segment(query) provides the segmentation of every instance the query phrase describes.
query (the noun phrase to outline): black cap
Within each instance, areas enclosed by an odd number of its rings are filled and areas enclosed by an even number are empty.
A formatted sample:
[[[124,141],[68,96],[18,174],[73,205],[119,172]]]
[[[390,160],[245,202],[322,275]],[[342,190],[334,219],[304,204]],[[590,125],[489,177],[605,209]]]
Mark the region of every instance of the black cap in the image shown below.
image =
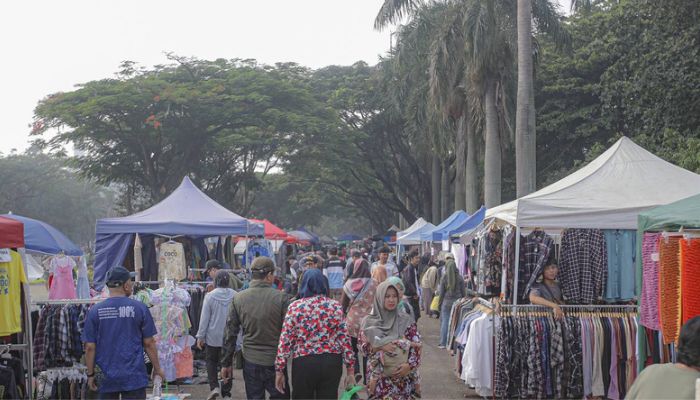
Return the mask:
[[[106,278],[106,283],[108,287],[117,287],[122,285],[126,282],[135,277],[135,273],[129,271],[125,268],[121,266],[117,266],[108,271]]]
[[[208,273],[213,268],[222,269],[221,263],[220,261],[216,259],[211,259],[213,260],[208,260],[205,265],[206,271],[204,272]]]

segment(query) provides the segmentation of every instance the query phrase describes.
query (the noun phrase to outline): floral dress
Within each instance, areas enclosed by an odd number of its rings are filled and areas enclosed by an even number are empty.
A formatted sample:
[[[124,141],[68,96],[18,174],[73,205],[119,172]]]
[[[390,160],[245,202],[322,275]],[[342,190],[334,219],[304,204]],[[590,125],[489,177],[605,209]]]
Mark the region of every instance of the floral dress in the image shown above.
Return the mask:
[[[291,303],[286,314],[280,338],[275,365],[276,371],[284,371],[289,358],[294,358],[322,354],[341,354],[345,364],[348,368],[354,366],[354,355],[352,351],[350,338],[348,335],[341,304],[337,301],[324,296],[315,296],[297,300]]]
[[[368,377],[376,376],[378,380],[374,393],[370,393],[370,398],[377,399],[408,400],[413,399],[413,393],[420,378],[417,373],[421,363],[421,353],[416,349],[411,346],[408,356],[408,363],[413,371],[405,377],[397,378],[387,377],[382,375],[382,367],[376,362],[368,362],[367,369]],[[404,338],[412,342],[420,343],[421,339],[415,322],[407,328],[404,334]],[[363,331],[361,331],[360,341],[362,353],[370,359],[377,359],[370,356],[371,352],[371,347]]]

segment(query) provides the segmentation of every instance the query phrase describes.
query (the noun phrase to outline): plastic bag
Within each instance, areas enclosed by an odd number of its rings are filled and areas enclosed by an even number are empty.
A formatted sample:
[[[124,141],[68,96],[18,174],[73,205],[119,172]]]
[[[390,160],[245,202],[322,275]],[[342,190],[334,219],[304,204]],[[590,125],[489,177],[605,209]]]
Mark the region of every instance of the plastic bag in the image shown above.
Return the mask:
[[[430,307],[431,311],[440,312],[439,307],[440,296],[435,296],[432,301]]]

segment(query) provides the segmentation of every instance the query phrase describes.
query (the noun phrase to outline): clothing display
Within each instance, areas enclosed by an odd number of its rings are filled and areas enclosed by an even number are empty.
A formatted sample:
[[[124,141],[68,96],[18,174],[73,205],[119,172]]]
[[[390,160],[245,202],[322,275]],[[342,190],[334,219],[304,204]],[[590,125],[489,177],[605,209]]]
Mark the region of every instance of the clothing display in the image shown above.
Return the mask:
[[[50,371],[42,371],[37,375],[36,400],[62,399],[83,399],[87,398],[87,382],[86,367],[78,364],[77,366],[68,368],[54,369]]]
[[[154,291],[150,300],[153,305],[149,310],[155,324],[157,333],[155,337],[159,360],[167,381],[173,381],[179,377],[178,370],[178,361],[183,362],[181,352],[190,350],[189,337],[191,325],[186,307],[192,302],[188,291],[168,285],[165,287]],[[191,356],[184,354],[184,362],[192,365]]]
[[[636,231],[630,230],[605,230],[604,232],[607,250],[607,282],[604,296],[606,301],[614,301],[629,300],[635,298],[636,266]]]
[[[681,237],[675,236],[660,238],[658,242],[659,250],[659,317],[661,330],[665,344],[676,342],[680,331],[681,321],[681,291],[679,254]]]
[[[75,261],[70,257],[63,255],[58,255],[53,258],[50,263],[50,272],[53,276],[52,282],[49,289],[48,297],[50,300],[71,299],[76,299],[77,295],[75,286],[75,282],[73,278],[73,270],[76,266]]]
[[[501,281],[503,254],[503,235],[501,231],[496,229],[489,229],[484,236],[479,242],[478,253],[478,265],[476,277],[476,289],[478,293],[487,296],[498,296],[501,291]]]
[[[700,314],[700,275],[700,239],[685,239],[680,242],[680,258],[681,280],[681,295],[682,293],[681,306],[682,322],[683,324],[693,317]]]
[[[6,399],[10,400],[14,399],[25,398],[26,390],[24,386],[24,370],[22,360],[11,356],[10,354],[5,354],[0,357],[0,400]]]
[[[453,306],[453,318],[456,322],[453,337],[457,355],[456,359],[459,363],[458,368],[460,378],[481,396],[490,397],[492,393],[494,357],[493,336],[494,315],[492,310],[479,305],[471,308],[471,301]]]
[[[68,305],[46,305],[41,309],[33,340],[34,370],[43,371],[49,368],[71,366],[79,362],[84,353],[81,338],[90,306],[82,304],[77,305],[72,304]]]
[[[159,269],[159,275],[158,280],[166,280],[166,279],[178,281],[186,278],[186,263],[184,247],[182,243],[174,242],[168,242],[162,243],[159,248],[159,255],[158,259]]]
[[[90,289],[88,277],[87,265],[86,256],[81,256],[78,265],[76,292],[78,299],[90,299]]]
[[[561,284],[564,296],[569,304],[591,304],[603,298],[608,266],[605,236],[601,230],[595,229],[566,229],[562,234],[558,278]]]
[[[542,272],[545,265],[552,254],[554,241],[552,237],[541,230],[535,230],[521,239],[520,256],[520,261],[518,275],[518,299],[525,299],[528,295],[530,286],[535,282]]]
[[[7,336],[22,331],[21,318],[21,284],[27,282],[21,256],[15,251],[9,250],[10,262],[0,262],[0,336]]]
[[[644,233],[642,244],[642,263],[643,267],[642,276],[642,285],[640,303],[640,323],[644,326],[656,330],[660,330],[659,315],[659,266],[658,243],[661,233]]]
[[[204,303],[204,298],[207,293],[205,287],[195,284],[180,284],[179,287],[188,291],[191,299],[190,303],[187,307],[187,311],[191,324],[191,332],[198,332],[199,330],[201,314]]]

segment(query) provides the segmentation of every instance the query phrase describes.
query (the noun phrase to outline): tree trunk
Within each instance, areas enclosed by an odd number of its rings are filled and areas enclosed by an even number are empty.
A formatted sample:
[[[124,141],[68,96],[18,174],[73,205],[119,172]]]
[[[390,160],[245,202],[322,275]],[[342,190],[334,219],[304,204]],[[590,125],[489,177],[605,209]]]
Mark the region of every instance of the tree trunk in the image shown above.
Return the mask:
[[[531,0],[518,0],[517,5],[518,62],[518,74],[516,120],[516,186],[518,199],[534,191],[536,182],[535,157],[534,153],[536,140],[534,129],[530,132],[530,128],[535,122],[530,122],[531,110],[531,101],[533,97],[533,69],[531,20],[532,16],[532,7]]]
[[[496,109],[496,82],[490,79],[487,84],[484,102],[485,114],[485,129],[486,133],[485,138],[484,181],[484,194],[485,206],[488,208],[494,207],[501,204],[501,152],[500,139]]]
[[[465,210],[465,176],[466,172],[465,155],[466,138],[465,117],[463,114],[457,122],[456,149],[455,172],[456,172],[454,189],[454,206],[455,210]]]
[[[465,195],[465,208],[468,213],[472,213],[480,207],[479,201],[478,180],[477,149],[477,142],[473,124],[469,113],[465,111],[465,134],[467,143],[466,144],[466,152]]]
[[[432,158],[432,172],[431,176],[432,190],[432,198],[431,202],[432,208],[432,212],[431,219],[433,224],[437,225],[441,220],[441,205],[440,201],[441,179],[441,166],[439,156],[435,153]]]
[[[441,186],[441,218],[444,219],[449,215],[449,205],[450,201],[449,192],[450,192],[449,177],[450,170],[449,165],[446,161],[442,161]]]

